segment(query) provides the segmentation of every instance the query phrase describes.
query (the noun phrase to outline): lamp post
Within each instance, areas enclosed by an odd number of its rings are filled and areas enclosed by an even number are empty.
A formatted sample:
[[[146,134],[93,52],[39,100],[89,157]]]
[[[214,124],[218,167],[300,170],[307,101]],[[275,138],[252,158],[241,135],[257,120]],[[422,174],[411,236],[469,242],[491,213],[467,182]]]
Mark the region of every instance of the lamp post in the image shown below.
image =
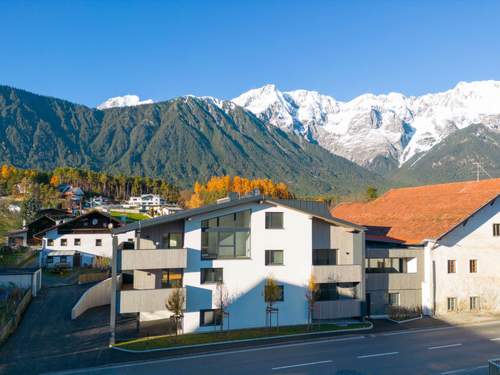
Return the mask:
[[[111,263],[112,267],[111,278],[111,294],[110,317],[110,338],[109,347],[113,346],[115,343],[116,321],[117,283],[117,269],[118,247],[118,240],[117,236],[113,232],[113,224],[111,223],[107,226],[111,233],[112,239],[112,256]]]

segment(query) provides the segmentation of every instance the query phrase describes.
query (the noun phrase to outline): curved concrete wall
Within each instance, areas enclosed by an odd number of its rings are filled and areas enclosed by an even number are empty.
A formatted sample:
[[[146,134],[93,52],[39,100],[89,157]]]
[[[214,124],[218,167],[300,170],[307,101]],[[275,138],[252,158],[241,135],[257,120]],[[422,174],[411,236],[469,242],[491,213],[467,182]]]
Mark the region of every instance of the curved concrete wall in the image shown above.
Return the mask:
[[[89,289],[83,294],[75,305],[72,310],[71,315],[72,320],[77,318],[89,309],[100,306],[109,305],[111,301],[111,278],[108,278],[95,285]],[[122,280],[118,277],[118,284]]]

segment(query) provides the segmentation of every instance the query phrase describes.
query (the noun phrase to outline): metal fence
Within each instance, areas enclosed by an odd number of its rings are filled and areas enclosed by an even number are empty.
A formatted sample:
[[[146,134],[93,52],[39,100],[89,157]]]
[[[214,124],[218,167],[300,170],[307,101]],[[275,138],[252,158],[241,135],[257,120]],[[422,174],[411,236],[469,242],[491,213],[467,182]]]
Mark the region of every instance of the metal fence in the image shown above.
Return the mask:
[[[500,375],[500,358],[498,359],[490,360],[489,363],[489,375]]]

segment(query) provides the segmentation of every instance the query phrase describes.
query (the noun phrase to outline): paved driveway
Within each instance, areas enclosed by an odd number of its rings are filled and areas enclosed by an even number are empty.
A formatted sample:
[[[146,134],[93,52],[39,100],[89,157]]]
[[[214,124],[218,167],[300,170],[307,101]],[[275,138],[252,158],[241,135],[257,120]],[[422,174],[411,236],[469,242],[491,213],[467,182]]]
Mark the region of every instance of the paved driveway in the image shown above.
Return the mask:
[[[86,313],[79,319],[72,321],[70,317],[71,309],[83,293],[89,286],[72,285],[63,287],[43,288],[39,296],[33,299],[26,312],[17,330],[0,349],[0,374],[36,374],[58,368],[64,368],[66,362],[69,367],[74,367],[78,360],[79,356],[94,358],[96,362],[89,360],[89,364],[98,362],[101,352],[106,351],[109,337],[108,331],[109,307],[97,308]]]

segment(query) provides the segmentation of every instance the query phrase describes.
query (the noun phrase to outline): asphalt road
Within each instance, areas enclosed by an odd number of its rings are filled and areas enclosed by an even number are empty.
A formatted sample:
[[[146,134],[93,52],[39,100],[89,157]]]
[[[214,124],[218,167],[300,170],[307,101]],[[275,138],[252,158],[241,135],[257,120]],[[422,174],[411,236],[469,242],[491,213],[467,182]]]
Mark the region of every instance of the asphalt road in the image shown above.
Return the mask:
[[[465,327],[449,327],[409,330],[372,334],[368,333],[326,339],[273,346],[251,348],[146,361],[126,362],[105,367],[89,368],[63,372],[66,374],[88,374],[97,375],[120,374],[162,374],[189,375],[203,373],[204,375],[237,374],[259,375],[264,374],[280,375],[285,374],[334,374],[338,375],[429,374],[451,375],[456,374],[487,374],[487,360],[500,357],[500,322],[496,322]]]

